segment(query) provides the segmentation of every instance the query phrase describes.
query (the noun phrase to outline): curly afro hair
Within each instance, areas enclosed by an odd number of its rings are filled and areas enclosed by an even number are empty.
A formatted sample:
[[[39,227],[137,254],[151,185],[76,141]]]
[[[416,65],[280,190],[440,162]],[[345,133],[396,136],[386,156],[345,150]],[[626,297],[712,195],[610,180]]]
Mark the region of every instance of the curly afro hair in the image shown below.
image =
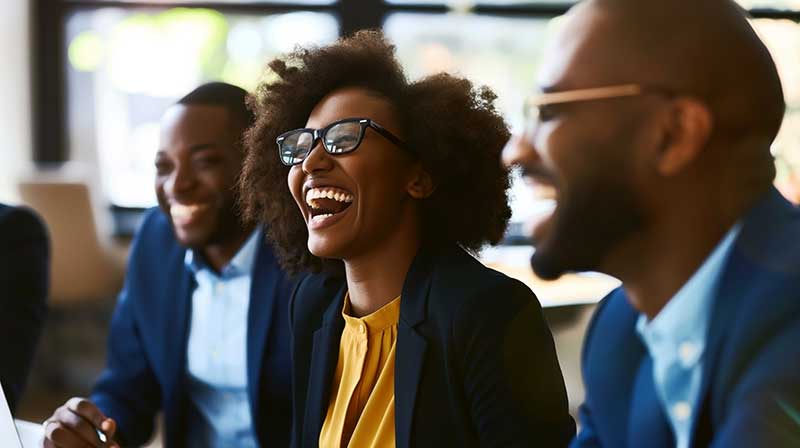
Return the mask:
[[[486,87],[475,88],[469,80],[441,73],[409,83],[395,56],[395,49],[379,31],[360,31],[329,46],[299,48],[268,63],[274,80],[263,83],[248,101],[256,116],[256,122],[245,134],[246,157],[240,181],[240,200],[244,218],[251,222],[264,222],[282,265],[288,272],[319,271],[327,266],[342,266],[340,261],[319,259],[309,252],[307,227],[287,185],[288,168],[279,161],[275,138],[287,130],[304,127],[312,110],[328,93],[343,87],[361,87],[383,96],[395,107],[406,143],[431,176],[436,187],[432,195],[421,201],[421,225],[424,244],[454,243],[474,252],[486,243],[495,244],[502,238],[511,213],[508,203],[509,174],[500,161],[501,151],[509,136],[508,126],[494,106],[496,95]]]

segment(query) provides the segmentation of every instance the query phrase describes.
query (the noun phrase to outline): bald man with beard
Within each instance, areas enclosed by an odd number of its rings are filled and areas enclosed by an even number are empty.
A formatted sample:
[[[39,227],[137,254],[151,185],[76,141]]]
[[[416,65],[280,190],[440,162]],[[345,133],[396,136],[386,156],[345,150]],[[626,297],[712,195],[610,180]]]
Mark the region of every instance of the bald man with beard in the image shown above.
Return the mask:
[[[800,212],[771,186],[775,172],[770,146],[779,129],[784,111],[783,95],[775,65],[738,6],[729,0],[588,0],[572,8],[545,58],[539,80],[542,93],[526,102],[531,118],[524,134],[511,140],[504,152],[504,162],[521,167],[525,177],[554,189],[557,205],[552,215],[534,227],[532,267],[542,277],[555,278],[567,271],[596,270],[618,277],[624,285],[600,302],[586,336],[582,365],[587,397],[579,414],[581,430],[572,447],[800,447]]]

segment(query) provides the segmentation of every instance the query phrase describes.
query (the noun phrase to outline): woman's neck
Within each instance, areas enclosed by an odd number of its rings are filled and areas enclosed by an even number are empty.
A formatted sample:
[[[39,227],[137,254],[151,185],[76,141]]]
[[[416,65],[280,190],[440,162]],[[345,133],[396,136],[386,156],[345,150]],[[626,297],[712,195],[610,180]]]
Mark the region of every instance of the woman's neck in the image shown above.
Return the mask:
[[[418,225],[400,225],[398,231],[382,242],[379,246],[368,252],[352,258],[344,260],[351,310],[353,317],[360,317],[370,314],[401,295],[404,282],[410,266],[420,247],[420,239]]]

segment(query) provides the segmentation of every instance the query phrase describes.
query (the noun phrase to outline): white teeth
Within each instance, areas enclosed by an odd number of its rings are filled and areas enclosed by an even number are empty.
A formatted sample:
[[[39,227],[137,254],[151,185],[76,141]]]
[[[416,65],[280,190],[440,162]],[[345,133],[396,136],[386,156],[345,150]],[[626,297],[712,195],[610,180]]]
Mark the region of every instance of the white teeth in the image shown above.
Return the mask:
[[[204,207],[200,205],[192,205],[174,204],[170,204],[170,213],[173,217],[178,218],[183,218],[188,217],[197,212]]]
[[[307,191],[306,196],[306,203],[313,208],[316,208],[316,199],[331,199],[339,202],[352,203],[355,197],[352,194],[328,188],[312,188]]]

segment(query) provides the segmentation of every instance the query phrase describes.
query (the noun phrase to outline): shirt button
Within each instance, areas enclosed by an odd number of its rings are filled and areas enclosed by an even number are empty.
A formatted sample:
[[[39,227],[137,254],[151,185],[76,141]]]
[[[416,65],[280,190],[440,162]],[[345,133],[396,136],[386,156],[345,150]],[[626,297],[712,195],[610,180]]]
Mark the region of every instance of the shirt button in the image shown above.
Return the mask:
[[[688,420],[691,414],[691,408],[688,402],[682,401],[675,404],[672,408],[672,412],[674,416],[677,420],[682,422]]]
[[[217,283],[215,287],[215,292],[217,296],[221,296],[224,292],[225,287],[224,284],[224,283],[219,282],[221,283]]]
[[[696,345],[690,342],[683,342],[679,347],[679,355],[681,363],[684,367],[688,367],[696,360],[697,349]]]
[[[359,332],[363,334],[366,333],[366,329],[364,325],[363,324],[359,326]]]

